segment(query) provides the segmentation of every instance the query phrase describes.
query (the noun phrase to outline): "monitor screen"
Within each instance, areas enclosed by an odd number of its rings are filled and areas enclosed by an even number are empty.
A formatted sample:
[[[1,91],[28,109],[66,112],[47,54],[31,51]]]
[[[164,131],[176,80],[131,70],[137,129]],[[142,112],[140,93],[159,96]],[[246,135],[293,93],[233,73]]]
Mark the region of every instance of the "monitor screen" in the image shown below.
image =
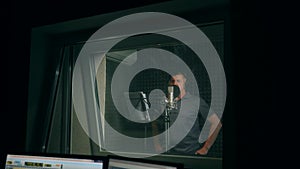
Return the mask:
[[[108,156],[108,169],[184,169],[183,164],[179,163],[170,162],[153,160],[148,159],[134,158],[125,157],[115,156]]]
[[[105,169],[105,162],[104,157],[93,158],[90,156],[84,156],[86,157],[80,156],[63,156],[65,157],[59,156],[29,155],[13,154],[9,154],[6,156],[5,169]]]

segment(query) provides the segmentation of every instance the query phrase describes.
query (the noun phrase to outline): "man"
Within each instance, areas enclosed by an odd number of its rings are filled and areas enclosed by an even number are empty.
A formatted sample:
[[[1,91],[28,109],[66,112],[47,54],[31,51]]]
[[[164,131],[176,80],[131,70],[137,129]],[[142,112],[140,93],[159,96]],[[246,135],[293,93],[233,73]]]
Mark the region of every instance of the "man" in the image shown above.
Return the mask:
[[[201,155],[206,155],[211,147],[214,143],[222,126],[219,118],[214,112],[208,117],[209,108],[208,104],[201,98],[194,96],[186,90],[186,84],[187,80],[185,75],[182,73],[178,73],[173,75],[171,80],[170,85],[178,86],[179,90],[179,94],[175,99],[177,103],[178,108],[170,112],[170,120],[171,126],[178,117],[179,110],[183,112],[179,119],[182,129],[181,128],[177,130],[170,133],[170,139],[171,145],[176,145],[166,153],[177,154],[185,154],[194,155],[192,154]],[[201,131],[202,127],[200,125],[201,117],[203,122],[207,119],[210,124],[209,134],[207,140],[202,144],[199,143],[199,138]],[[189,131],[184,129],[187,124],[191,123],[194,119],[195,123]],[[186,135],[182,140],[178,140],[178,133],[175,132],[182,132],[184,131]],[[157,150],[161,149],[161,146],[156,145]],[[199,105],[199,101],[201,106],[194,106]],[[180,142],[177,144],[178,141]]]

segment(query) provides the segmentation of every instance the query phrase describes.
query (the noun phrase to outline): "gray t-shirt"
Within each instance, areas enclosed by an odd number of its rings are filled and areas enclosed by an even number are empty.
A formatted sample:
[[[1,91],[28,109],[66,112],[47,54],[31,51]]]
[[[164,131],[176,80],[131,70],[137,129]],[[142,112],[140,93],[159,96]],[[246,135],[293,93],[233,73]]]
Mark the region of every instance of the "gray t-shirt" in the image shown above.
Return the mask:
[[[176,145],[170,151],[170,153],[189,154],[195,154],[195,153],[200,147],[199,138],[201,130],[203,124],[199,122],[204,122],[207,116],[209,110],[209,106],[208,105],[202,98],[195,96],[194,96],[189,93],[187,93],[182,99],[177,102],[178,106],[178,108],[170,111],[170,124],[171,126],[176,119],[180,121],[180,128],[170,133],[170,139],[171,145]],[[178,142],[178,137],[180,137],[180,132],[182,132],[187,135],[177,144],[175,143]],[[190,130],[189,129],[187,124],[193,123],[191,122],[195,122]],[[182,111],[182,115],[178,117],[179,111]]]

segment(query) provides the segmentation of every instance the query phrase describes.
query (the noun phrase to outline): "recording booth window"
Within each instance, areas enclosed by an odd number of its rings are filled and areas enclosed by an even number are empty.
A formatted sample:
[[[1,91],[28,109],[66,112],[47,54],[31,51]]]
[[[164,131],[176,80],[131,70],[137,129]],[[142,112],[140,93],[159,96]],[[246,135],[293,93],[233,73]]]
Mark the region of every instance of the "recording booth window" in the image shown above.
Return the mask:
[[[167,152],[155,154],[155,146],[153,137],[165,133],[165,124],[161,123],[159,127],[154,130],[154,125],[158,122],[162,122],[164,117],[161,111],[154,111],[152,107],[160,107],[165,108],[164,102],[168,92],[167,87],[172,75],[154,66],[141,71],[142,68],[133,66],[145,53],[147,56],[143,66],[158,65],[162,62],[167,63],[172,62],[163,56],[167,53],[173,53],[188,66],[196,79],[196,83],[187,83],[190,93],[197,92],[209,106],[212,102],[212,91],[211,80],[204,64],[188,46],[177,39],[156,33],[147,33],[131,36],[125,39],[121,40],[106,52],[101,50],[94,50],[85,60],[79,57],[86,44],[103,46],[111,41],[122,38],[122,36],[106,38],[94,41],[87,41],[87,38],[97,29],[90,29],[85,32],[80,30],[81,37],[72,39],[69,43],[55,44],[54,52],[48,55],[56,54],[48,75],[54,80],[47,88],[48,95],[43,97],[45,101],[43,110],[43,114],[36,113],[36,118],[41,120],[30,123],[42,126],[38,129],[34,129],[33,125],[28,127],[28,133],[39,137],[27,137],[27,150],[53,153],[103,155],[114,153],[123,155],[148,157],[153,155],[154,160],[158,154],[158,159],[174,159],[185,162],[197,159],[203,159],[203,156],[186,154],[172,154]],[[213,21],[200,23],[196,25],[207,37],[215,48],[222,63],[226,61],[224,57],[224,20]],[[221,129],[214,144],[210,148],[208,154],[204,156],[216,160],[218,164],[222,164],[223,150],[223,129]],[[125,139],[133,139],[142,140],[140,145],[131,145]],[[217,84],[218,91],[226,91],[224,84]],[[223,103],[216,103],[214,108],[222,110]],[[182,28],[175,28],[167,31],[180,32]],[[130,70],[131,74],[124,75],[124,70]],[[225,93],[219,93],[218,97],[224,97]],[[189,45],[199,45],[191,41]],[[208,65],[214,69],[214,64]],[[38,135],[32,133],[38,130]]]

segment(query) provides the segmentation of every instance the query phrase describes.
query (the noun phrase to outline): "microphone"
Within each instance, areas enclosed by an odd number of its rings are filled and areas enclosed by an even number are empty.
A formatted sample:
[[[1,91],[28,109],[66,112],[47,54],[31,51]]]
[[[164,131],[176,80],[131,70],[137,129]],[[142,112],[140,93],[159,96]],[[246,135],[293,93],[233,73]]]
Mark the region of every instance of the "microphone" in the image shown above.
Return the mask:
[[[143,103],[143,108],[145,111],[145,117],[147,121],[151,121],[150,116],[148,110],[150,109],[149,105],[150,107],[149,103],[150,104],[147,100],[146,95],[144,92],[141,92],[141,95]]]
[[[176,109],[177,108],[176,103],[174,96],[174,87],[178,87],[177,88],[179,87],[175,85],[169,85],[168,88],[168,96],[166,100],[167,106],[169,109],[174,109],[174,108]]]

